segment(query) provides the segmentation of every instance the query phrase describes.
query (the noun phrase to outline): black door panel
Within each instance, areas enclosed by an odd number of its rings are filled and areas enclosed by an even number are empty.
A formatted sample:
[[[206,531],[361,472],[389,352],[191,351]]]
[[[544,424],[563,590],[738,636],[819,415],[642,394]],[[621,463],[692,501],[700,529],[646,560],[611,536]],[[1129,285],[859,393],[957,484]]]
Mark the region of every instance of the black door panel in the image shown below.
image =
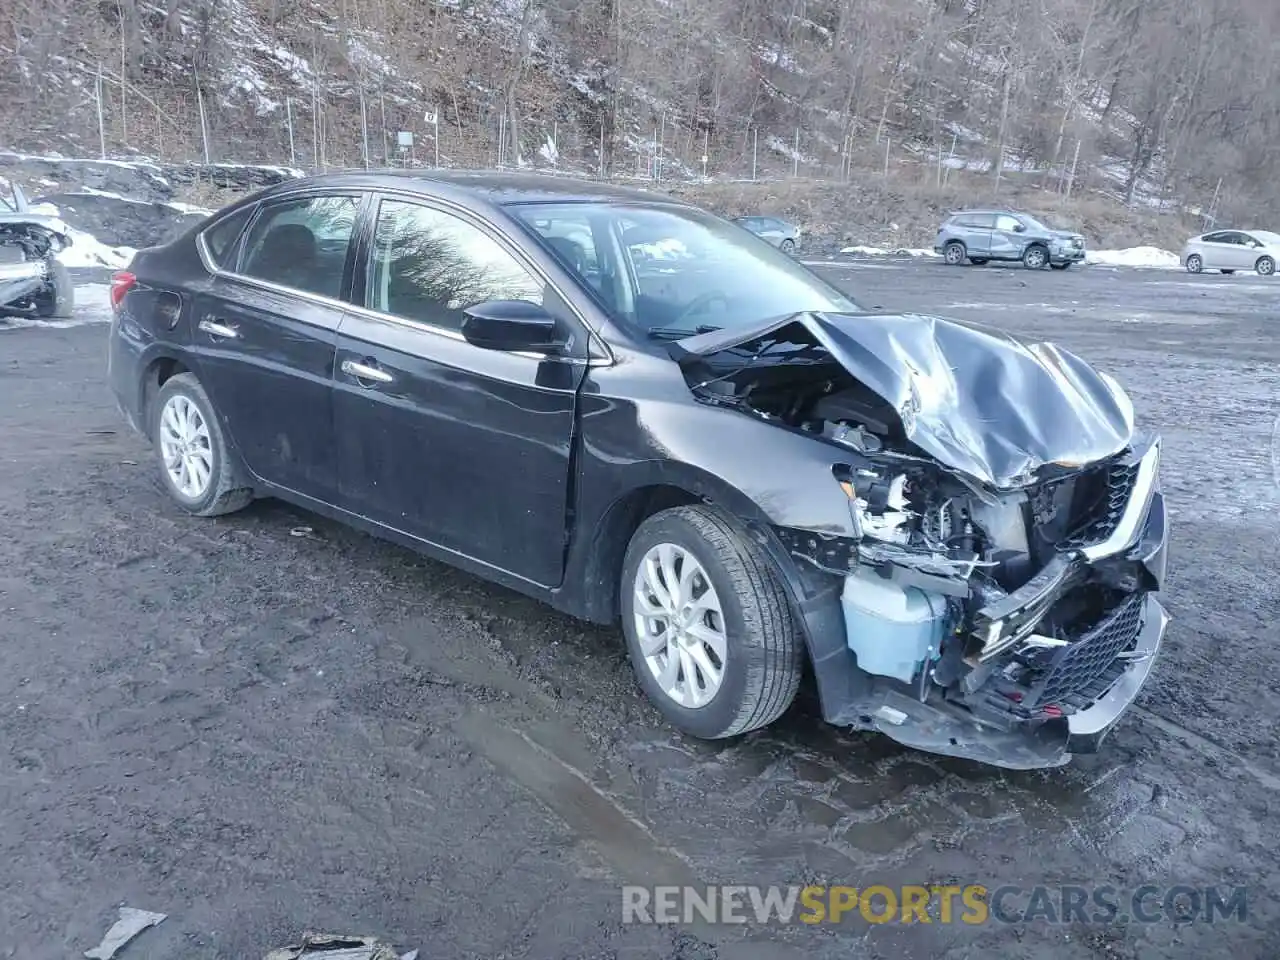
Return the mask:
[[[332,498],[336,480],[331,428],[332,382],[337,328],[343,312],[341,306],[322,304],[280,291],[272,291],[232,278],[216,278],[211,286],[212,295],[199,298],[192,346],[199,360],[201,378],[246,466],[260,479],[321,499]],[[229,338],[219,334],[221,326],[236,333]]]
[[[228,266],[197,299],[193,343],[206,387],[248,469],[262,480],[325,501],[336,497],[337,473],[333,447],[332,392],[337,332],[351,286],[356,218],[365,197],[351,192],[311,194],[264,204],[248,227],[237,264]]]
[[[562,315],[564,307],[508,243],[476,222],[428,205],[384,198],[375,229],[364,241],[357,289],[366,291],[368,310],[352,309],[343,320],[337,344],[334,409],[339,479],[339,504],[345,509],[541,585],[559,585],[562,575],[577,390],[587,367],[581,357],[548,358],[484,349],[465,342],[459,331],[465,307],[492,299],[531,299]],[[584,336],[573,340],[585,356]]]
[[[338,373],[335,382],[335,426],[340,464],[340,504],[348,510],[544,585],[558,585],[563,557],[569,462],[577,387],[585,368],[581,363],[483,350],[449,336],[353,312],[344,318],[337,346]],[[377,370],[381,378],[365,376],[362,368]]]

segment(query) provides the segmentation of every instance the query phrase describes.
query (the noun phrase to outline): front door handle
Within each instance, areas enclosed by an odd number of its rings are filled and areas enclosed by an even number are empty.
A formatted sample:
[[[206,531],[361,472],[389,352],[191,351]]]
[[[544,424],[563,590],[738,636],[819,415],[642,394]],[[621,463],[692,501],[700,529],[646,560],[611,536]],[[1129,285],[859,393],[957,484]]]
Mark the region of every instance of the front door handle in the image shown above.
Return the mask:
[[[389,383],[393,381],[393,376],[382,369],[352,360],[344,360],[341,364],[341,371],[359,380],[381,383]]]
[[[238,329],[210,319],[203,319],[198,324],[198,328],[203,331],[214,337],[226,339],[234,339],[239,337]]]

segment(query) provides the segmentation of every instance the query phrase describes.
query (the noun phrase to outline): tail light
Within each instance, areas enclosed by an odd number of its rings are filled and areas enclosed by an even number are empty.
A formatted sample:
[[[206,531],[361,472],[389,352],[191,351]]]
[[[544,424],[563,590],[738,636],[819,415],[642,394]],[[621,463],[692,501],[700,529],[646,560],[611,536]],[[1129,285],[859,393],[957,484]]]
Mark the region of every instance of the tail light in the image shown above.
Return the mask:
[[[126,271],[121,271],[113,275],[110,290],[110,299],[112,310],[118,313],[122,302],[129,291],[135,286],[137,279],[135,275]]]

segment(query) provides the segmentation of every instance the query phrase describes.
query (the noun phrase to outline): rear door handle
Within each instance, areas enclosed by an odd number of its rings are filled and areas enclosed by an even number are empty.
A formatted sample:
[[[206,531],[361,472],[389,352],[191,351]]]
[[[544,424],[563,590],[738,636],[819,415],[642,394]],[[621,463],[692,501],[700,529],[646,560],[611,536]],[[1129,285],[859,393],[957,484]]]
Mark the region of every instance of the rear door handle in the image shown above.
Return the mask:
[[[381,383],[389,383],[393,381],[393,376],[382,369],[352,360],[344,360],[341,364],[341,371],[359,380]]]
[[[203,319],[198,324],[198,328],[203,331],[214,337],[226,339],[235,339],[239,337],[239,333],[237,329],[231,326],[209,319]]]

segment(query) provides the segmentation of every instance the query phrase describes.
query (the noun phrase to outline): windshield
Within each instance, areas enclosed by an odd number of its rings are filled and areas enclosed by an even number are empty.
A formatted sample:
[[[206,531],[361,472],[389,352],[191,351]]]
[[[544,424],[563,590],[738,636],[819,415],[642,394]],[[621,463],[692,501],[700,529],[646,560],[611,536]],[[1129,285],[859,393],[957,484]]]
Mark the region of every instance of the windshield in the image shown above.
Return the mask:
[[[802,311],[858,312],[856,303],[762,239],[741,227],[698,210],[671,206],[569,202],[512,204],[507,209],[575,272],[615,318],[652,337],[678,337],[716,328],[752,325],[766,319]]]

